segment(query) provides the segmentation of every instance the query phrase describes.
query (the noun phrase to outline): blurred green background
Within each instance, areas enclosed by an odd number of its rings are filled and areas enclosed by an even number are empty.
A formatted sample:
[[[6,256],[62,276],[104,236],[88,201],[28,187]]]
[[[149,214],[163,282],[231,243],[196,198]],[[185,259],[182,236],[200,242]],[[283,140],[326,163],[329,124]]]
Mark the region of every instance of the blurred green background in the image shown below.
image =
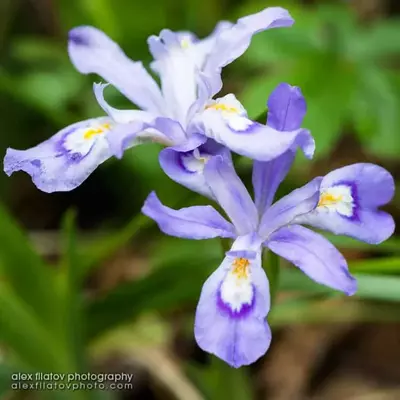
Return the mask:
[[[348,258],[350,268],[359,281],[359,292],[350,299],[315,283],[282,261],[277,300],[268,318],[275,333],[269,353],[251,367],[234,370],[199,350],[194,341],[192,325],[196,303],[204,280],[223,260],[219,240],[187,241],[162,236],[153,222],[139,214],[142,203],[152,189],[172,208],[208,202],[176,184],[162,173],[157,160],[159,145],[147,145],[128,150],[121,161],[113,159],[100,166],[83,185],[69,193],[45,194],[36,189],[27,175],[21,172],[9,178],[0,174],[1,205],[0,210],[0,397],[6,399],[168,399],[190,400],[395,399],[400,399],[400,239],[398,234],[375,248],[343,237],[328,236]],[[68,60],[66,41],[68,30],[83,23],[97,26],[119,42],[130,58],[150,62],[146,39],[164,28],[193,31],[201,37],[208,35],[220,19],[232,20],[274,5],[287,7],[296,20],[294,28],[268,31],[257,35],[245,55],[224,70],[224,93],[234,92],[254,119],[263,114],[269,93],[280,81],[300,86],[309,106],[304,126],[310,128],[318,146],[312,163],[300,156],[280,191],[281,195],[332,169],[354,162],[375,162],[390,170],[398,184],[400,177],[400,5],[397,0],[310,1],[208,0],[154,0],[150,3],[127,0],[0,0],[0,55],[1,154],[9,147],[24,149],[35,145],[73,122],[103,114],[92,93],[92,83],[100,78],[80,75]],[[115,391],[10,391],[12,372],[133,372],[134,389]],[[244,159],[238,163],[238,173],[249,184],[252,164]],[[129,102],[110,89],[110,103],[120,107],[129,107]],[[386,209],[400,221],[399,194]]]

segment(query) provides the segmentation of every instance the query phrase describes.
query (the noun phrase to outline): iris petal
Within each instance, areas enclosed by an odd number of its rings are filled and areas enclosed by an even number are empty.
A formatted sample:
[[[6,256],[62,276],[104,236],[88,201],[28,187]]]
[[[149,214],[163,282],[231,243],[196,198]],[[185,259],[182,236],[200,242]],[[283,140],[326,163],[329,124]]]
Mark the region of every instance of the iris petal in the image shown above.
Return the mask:
[[[319,206],[309,213],[296,218],[296,223],[305,224],[330,231],[336,234],[345,235],[373,244],[381,243],[393,234],[395,225],[392,217],[387,213],[376,208],[390,201],[394,193],[394,180],[388,171],[376,165],[365,163],[360,163],[347,166],[333,171],[324,177],[321,183],[321,195]]]
[[[68,48],[70,57],[72,62],[79,72],[84,74],[95,73],[99,75],[114,86],[130,100],[144,110],[161,113],[165,107],[165,103],[163,99],[159,88],[157,84],[141,63],[133,61],[127,57],[120,47],[103,32],[91,26],[81,26],[70,30]]]
[[[271,331],[265,319],[270,308],[269,295],[269,285],[265,273],[261,267],[261,256],[258,250],[257,259],[249,261],[249,273],[248,277],[240,275],[237,279],[234,275],[243,273],[240,270],[232,273],[232,267],[235,263],[235,259],[228,255],[219,267],[207,280],[203,286],[196,312],[195,325],[195,337],[198,344],[202,349],[217,356],[233,367],[237,368],[254,362],[268,351],[271,340]],[[235,282],[230,281],[240,279],[244,280],[237,287]],[[237,269],[241,264],[236,264]]]
[[[235,237],[234,227],[228,222],[211,206],[196,206],[175,210],[165,206],[161,203],[153,191],[146,200],[142,210],[143,213],[154,220],[158,225],[161,231],[169,235],[178,237],[194,239],[203,239],[219,237]]]
[[[69,191],[80,185],[97,167],[111,156],[106,137],[117,128],[124,129],[129,129],[128,125],[115,125],[109,117],[96,118],[76,123],[63,129],[48,140],[32,148],[25,150],[17,150],[9,148],[4,159],[4,169],[8,176],[17,171],[22,170],[30,175],[34,183],[41,191],[48,192]]]
[[[285,258],[298,267],[311,278],[317,282],[338,290],[342,291],[348,295],[352,295],[356,292],[357,286],[356,280],[349,273],[346,260],[338,250],[327,240],[322,236],[310,230],[299,225],[294,225],[282,228],[272,234],[266,244],[272,251],[280,256]]]

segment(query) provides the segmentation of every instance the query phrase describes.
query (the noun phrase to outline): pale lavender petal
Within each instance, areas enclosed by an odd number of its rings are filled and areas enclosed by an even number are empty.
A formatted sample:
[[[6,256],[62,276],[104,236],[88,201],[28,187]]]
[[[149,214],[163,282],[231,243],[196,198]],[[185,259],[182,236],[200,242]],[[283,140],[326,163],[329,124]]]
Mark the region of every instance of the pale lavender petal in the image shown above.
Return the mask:
[[[7,175],[11,175],[13,172],[21,170],[29,174],[37,187],[44,192],[70,191],[78,186],[102,163],[112,155],[108,146],[106,137],[114,132],[115,128],[121,128],[121,125],[116,125],[108,116],[79,122],[65,128],[46,141],[32,148],[25,150],[8,149],[4,161],[4,169]],[[129,129],[129,126],[122,125],[122,129]]]
[[[296,218],[296,223],[306,224],[341,235],[345,235],[373,244],[381,243],[393,234],[395,226],[392,216],[376,208],[392,200],[394,192],[394,181],[390,173],[381,167],[371,164],[360,163],[344,167],[331,172],[323,178],[320,191],[320,200],[316,209],[307,214]],[[332,196],[337,198],[332,204]]]
[[[155,119],[157,115],[145,111],[139,110],[120,110],[113,107],[108,104],[104,97],[104,90],[110,84],[97,83],[93,83],[93,90],[97,101],[101,107],[115,122],[120,123],[129,123],[137,121],[145,122],[149,123]]]
[[[151,76],[143,66],[141,62],[135,62],[128,58],[118,45],[113,41],[103,32],[91,26],[81,26],[73,29],[69,32],[68,50],[72,62],[79,72],[84,74],[95,73],[99,75],[114,86],[129,99],[141,108],[145,110],[162,113],[166,106],[161,94],[159,87]]]
[[[194,150],[185,152],[177,151],[172,148],[167,148],[161,151],[159,157],[160,164],[165,173],[174,181],[198,193],[210,198],[214,197],[206,181],[203,173],[205,165],[212,156],[217,155],[221,155],[226,162],[231,162],[231,156],[229,150],[211,140]]]
[[[227,256],[219,267],[208,279],[203,286],[195,317],[195,337],[198,344],[203,350],[215,355],[233,367],[237,368],[254,362],[266,353],[270,345],[271,339],[271,331],[265,319],[270,307],[268,280],[261,266],[261,256],[259,250],[255,259],[248,259],[248,272],[238,279],[235,269],[235,258]]]
[[[260,161],[269,161],[279,156],[291,148],[303,136],[308,134],[306,130],[300,129],[289,132],[280,132],[268,126],[252,121],[244,116],[234,115],[228,118],[224,116],[222,112],[209,108],[198,114],[194,117],[192,123],[198,131],[227,147],[231,150],[241,155]]]
[[[297,216],[307,213],[315,208],[318,202],[319,196],[319,190],[322,178],[318,177],[302,187],[293,191],[279,200],[268,209],[265,212],[261,218],[259,229],[259,235],[264,239],[276,230],[293,222]]]
[[[109,145],[112,153],[114,155],[118,158],[122,158],[124,151],[129,148],[141,144],[149,142],[153,142],[162,144],[166,146],[170,146],[181,145],[183,148],[186,143],[186,135],[181,126],[178,122],[168,118],[163,117],[159,117],[150,122],[140,121],[139,119],[127,124],[132,128],[129,130],[125,129],[119,129],[114,132],[113,135],[108,136]]]
[[[196,101],[196,74],[197,68],[192,41],[193,37],[180,32],[176,33],[166,29],[161,31],[159,36],[153,36],[149,37],[148,42],[150,50],[155,60],[150,67],[160,76],[163,96],[165,100],[168,112],[167,116],[175,119],[184,125],[189,108]]]
[[[256,208],[246,188],[236,173],[232,164],[225,162],[221,156],[215,156],[209,160],[204,169],[204,173],[206,181],[218,202],[234,224],[239,235],[243,235],[255,231],[258,223],[258,216]]]
[[[280,229],[271,235],[269,239],[265,244],[275,253],[291,262],[298,267],[312,279],[317,282],[343,292],[348,295],[353,295],[357,289],[357,285],[356,281],[349,273],[346,260],[338,250],[327,240],[322,236],[310,230],[299,225],[293,225]]]
[[[242,55],[249,46],[253,35],[264,30],[281,27],[290,27],[294,22],[288,11],[280,7],[269,7],[258,13],[241,18],[231,28],[223,30],[217,37],[212,50],[207,58],[203,71],[211,77],[211,82],[213,89],[213,95],[221,89],[222,85],[220,74],[222,68]]]
[[[235,230],[232,224],[228,223],[212,206],[196,206],[175,210],[165,206],[161,203],[153,191],[146,200],[142,208],[142,212],[157,223],[161,231],[169,235],[183,238],[198,239],[205,239],[219,237],[224,237],[231,238],[235,237]]]

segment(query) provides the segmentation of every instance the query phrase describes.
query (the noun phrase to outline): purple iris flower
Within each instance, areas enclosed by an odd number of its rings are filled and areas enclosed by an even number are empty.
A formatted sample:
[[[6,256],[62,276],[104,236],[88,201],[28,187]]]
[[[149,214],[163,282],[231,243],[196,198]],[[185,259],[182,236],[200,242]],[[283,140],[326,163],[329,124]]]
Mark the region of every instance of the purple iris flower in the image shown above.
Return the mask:
[[[221,264],[204,284],[197,308],[195,322],[195,335],[197,342],[202,349],[219,357],[234,367],[251,364],[264,354],[270,346],[271,332],[266,320],[270,307],[269,283],[261,264],[262,247],[266,248],[290,261],[315,281],[350,295],[356,292],[357,285],[355,279],[350,275],[345,258],[326,238],[299,224],[309,224],[341,234],[346,234],[371,243],[378,243],[388,238],[394,232],[394,222],[390,215],[377,209],[392,199],[394,191],[393,177],[381,167],[370,164],[354,164],[334,171],[323,177],[318,177],[303,187],[295,190],[271,206],[265,206],[261,214],[256,206],[266,194],[271,197],[276,185],[274,180],[254,179],[255,204],[232,166],[220,156],[213,156],[203,169],[206,179],[216,199],[232,222],[227,221],[212,206],[199,206],[174,210],[162,205],[154,193],[150,194],[142,209],[143,213],[155,220],[164,233],[177,237],[193,239],[205,239],[218,237],[234,239],[233,245]],[[264,167],[268,170],[270,166],[265,163]]]
[[[259,124],[249,119],[245,110],[232,94],[213,100],[213,96],[221,89],[222,84],[220,76],[222,68],[243,54],[249,45],[253,35],[266,29],[291,26],[294,21],[284,8],[272,7],[240,19],[234,24],[227,22],[220,23],[209,37],[199,41],[192,33],[163,30],[158,37],[152,35],[147,42],[154,59],[151,68],[160,78],[161,88],[140,62],[130,60],[118,45],[103,32],[93,27],[83,26],[72,29],[69,36],[69,55],[75,67],[83,74],[96,73],[138,106],[142,110],[118,110],[110,106],[104,98],[104,88],[108,85],[94,84],[94,94],[107,116],[79,122],[65,128],[46,141],[25,151],[8,149],[4,161],[5,172],[9,175],[18,170],[26,171],[39,189],[48,192],[72,190],[83,182],[97,166],[113,155],[120,157],[127,148],[149,141],[157,141],[168,147],[160,155],[161,165],[172,178],[177,159],[182,166],[194,171],[207,155],[221,154],[229,158],[224,146],[240,154],[259,160],[268,161],[284,153],[301,137],[310,136],[308,132],[302,129],[289,130],[285,136],[270,126]],[[194,179],[181,181],[177,181],[201,193],[207,191],[204,186],[198,187]],[[169,151],[179,152],[180,156]]]

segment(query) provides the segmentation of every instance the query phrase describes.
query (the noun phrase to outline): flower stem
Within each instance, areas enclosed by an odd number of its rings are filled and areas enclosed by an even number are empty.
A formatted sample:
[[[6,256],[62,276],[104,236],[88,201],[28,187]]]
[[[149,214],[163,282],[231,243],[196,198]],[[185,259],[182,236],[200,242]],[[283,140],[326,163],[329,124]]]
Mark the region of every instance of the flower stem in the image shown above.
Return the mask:
[[[270,288],[271,307],[275,302],[279,284],[280,272],[280,261],[279,256],[270,251],[265,251],[263,255],[263,262],[269,282]]]

